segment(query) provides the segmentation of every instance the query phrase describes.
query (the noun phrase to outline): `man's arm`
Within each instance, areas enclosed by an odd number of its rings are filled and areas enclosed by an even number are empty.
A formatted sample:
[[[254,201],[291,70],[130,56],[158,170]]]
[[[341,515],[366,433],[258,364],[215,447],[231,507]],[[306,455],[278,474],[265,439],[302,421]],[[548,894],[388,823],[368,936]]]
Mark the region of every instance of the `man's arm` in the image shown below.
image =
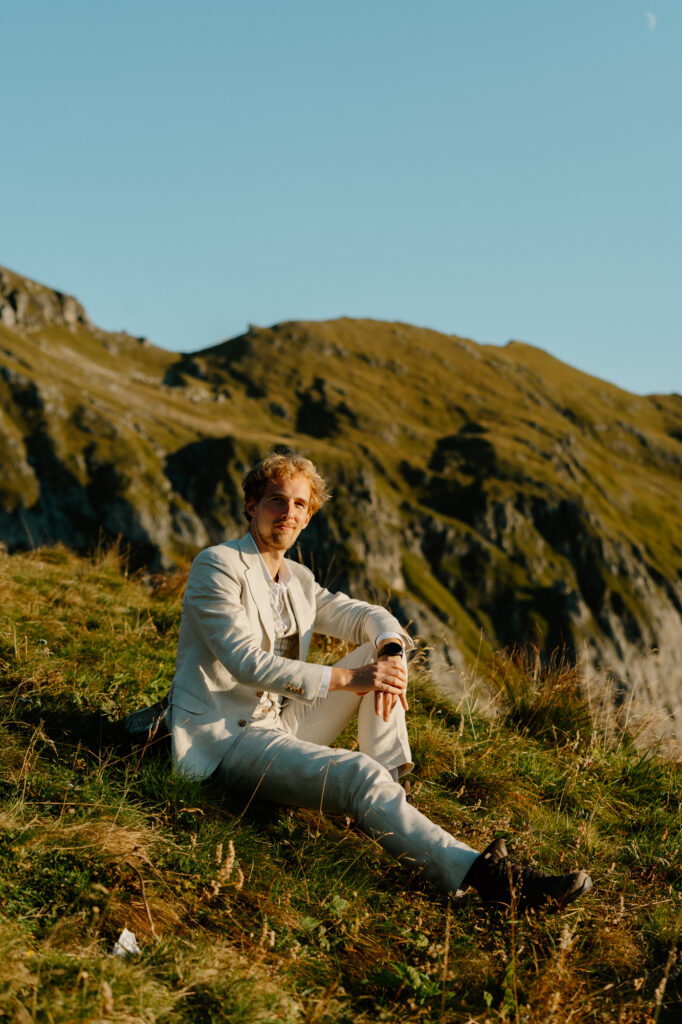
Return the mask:
[[[386,638],[397,637],[405,649],[414,647],[413,642],[396,618],[383,607],[354,599],[342,593],[332,593],[316,584],[316,613],[314,625],[315,632],[347,641],[357,646],[367,642],[380,645]]]
[[[398,699],[404,708],[408,708],[406,693],[407,677],[404,656],[389,647],[390,655],[381,657],[381,650],[392,642],[394,646],[400,646],[401,651],[414,645],[412,641],[392,614],[382,607],[353,599],[344,594],[332,594],[318,586],[315,631],[350,641],[358,646],[369,641],[377,646],[380,659],[358,669],[332,668],[329,690],[345,690],[358,694],[375,693],[375,712],[387,721]]]

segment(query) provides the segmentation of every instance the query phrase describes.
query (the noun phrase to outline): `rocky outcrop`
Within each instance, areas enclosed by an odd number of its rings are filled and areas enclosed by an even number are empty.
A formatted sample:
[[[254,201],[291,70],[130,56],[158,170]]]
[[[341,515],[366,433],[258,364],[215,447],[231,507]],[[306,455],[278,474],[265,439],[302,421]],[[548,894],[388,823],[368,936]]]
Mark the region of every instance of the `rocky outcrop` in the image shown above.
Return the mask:
[[[4,268],[0,268],[0,324],[10,328],[33,331],[42,327],[55,325],[73,328],[79,324],[89,327],[93,327],[82,305],[73,297],[21,277]]]

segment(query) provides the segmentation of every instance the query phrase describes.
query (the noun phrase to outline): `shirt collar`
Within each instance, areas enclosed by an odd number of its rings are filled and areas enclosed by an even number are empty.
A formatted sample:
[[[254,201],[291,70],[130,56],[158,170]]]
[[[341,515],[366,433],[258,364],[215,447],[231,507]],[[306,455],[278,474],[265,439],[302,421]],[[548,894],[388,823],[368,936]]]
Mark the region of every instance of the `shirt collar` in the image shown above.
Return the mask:
[[[246,535],[251,545],[254,552],[258,555],[265,580],[270,585],[276,587],[280,585],[287,587],[291,578],[291,574],[285,558],[283,561],[279,573],[279,577],[278,582],[274,580],[264,561],[256,543],[250,532]]]

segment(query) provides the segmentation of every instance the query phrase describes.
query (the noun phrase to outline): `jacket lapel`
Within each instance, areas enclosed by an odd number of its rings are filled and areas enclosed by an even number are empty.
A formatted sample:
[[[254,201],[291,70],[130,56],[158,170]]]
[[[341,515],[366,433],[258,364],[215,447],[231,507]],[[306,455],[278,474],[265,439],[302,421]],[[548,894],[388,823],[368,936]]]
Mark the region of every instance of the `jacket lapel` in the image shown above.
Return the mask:
[[[269,640],[270,650],[274,646],[275,630],[269,589],[264,576],[260,557],[254,546],[249,534],[239,540],[239,546],[241,557],[246,567],[246,580],[263,628]]]

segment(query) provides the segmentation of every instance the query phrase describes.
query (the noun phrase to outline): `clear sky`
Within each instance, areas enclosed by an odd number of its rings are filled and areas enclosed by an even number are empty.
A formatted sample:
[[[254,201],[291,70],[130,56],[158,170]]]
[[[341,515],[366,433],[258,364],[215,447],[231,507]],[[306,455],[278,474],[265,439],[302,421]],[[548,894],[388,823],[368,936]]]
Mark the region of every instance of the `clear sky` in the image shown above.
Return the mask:
[[[4,6],[2,21],[0,152],[0,263],[79,297],[99,326],[148,336],[162,347],[190,351],[241,333],[247,324],[347,316],[406,321],[496,344],[522,339],[635,392],[682,391],[682,2],[651,0],[651,10],[635,0],[310,0],[24,0]]]

